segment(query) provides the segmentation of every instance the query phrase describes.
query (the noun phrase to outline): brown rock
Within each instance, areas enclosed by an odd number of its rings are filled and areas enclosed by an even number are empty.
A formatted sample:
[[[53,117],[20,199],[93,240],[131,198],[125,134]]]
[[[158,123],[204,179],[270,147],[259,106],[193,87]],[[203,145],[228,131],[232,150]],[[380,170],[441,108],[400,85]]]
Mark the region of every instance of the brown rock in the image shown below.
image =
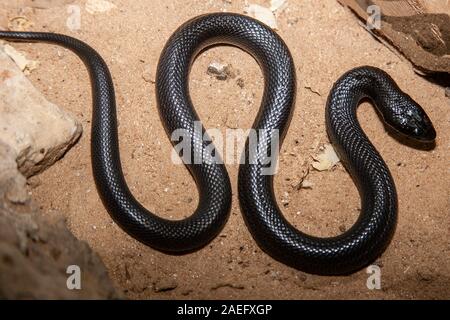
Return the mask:
[[[93,252],[87,244],[77,239],[67,228],[64,221],[50,222],[42,217],[29,197],[26,188],[25,178],[19,173],[15,160],[15,154],[12,148],[0,142],[0,299],[95,299],[120,298],[121,296],[114,288],[109,278],[105,267],[97,254]],[[67,284],[68,278],[71,274],[67,273],[68,267],[74,265],[80,268],[81,290],[69,290]]]

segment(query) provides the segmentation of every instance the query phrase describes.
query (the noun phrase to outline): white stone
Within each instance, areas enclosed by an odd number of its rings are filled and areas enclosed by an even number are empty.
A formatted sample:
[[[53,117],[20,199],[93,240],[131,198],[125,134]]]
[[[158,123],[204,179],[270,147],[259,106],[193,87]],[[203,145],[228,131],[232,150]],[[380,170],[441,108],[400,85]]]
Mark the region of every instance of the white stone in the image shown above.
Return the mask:
[[[74,118],[54,104],[50,102],[37,90],[5,52],[4,47],[1,43],[0,46],[0,142],[10,147],[16,155],[17,166],[22,174],[28,177],[44,170],[64,155],[64,154],[80,137],[82,130],[81,124]]]

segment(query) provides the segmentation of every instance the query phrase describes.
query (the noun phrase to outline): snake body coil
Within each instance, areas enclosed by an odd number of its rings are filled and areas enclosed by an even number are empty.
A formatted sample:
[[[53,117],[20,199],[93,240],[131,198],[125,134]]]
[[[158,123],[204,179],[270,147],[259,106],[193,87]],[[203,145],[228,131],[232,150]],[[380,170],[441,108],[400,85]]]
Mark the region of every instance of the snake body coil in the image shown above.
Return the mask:
[[[279,131],[281,138],[285,135],[290,121],[295,100],[296,82],[294,63],[288,49],[280,37],[267,27],[247,16],[221,13],[201,16],[191,20],[179,28],[169,40],[160,58],[156,81],[159,112],[169,136],[174,130],[182,129],[190,133],[192,144],[191,159],[200,154],[203,160],[201,164],[187,164],[196,182],[200,196],[198,208],[189,218],[178,221],[165,220],[149,212],[136,201],[127,187],[121,168],[118,141],[115,98],[112,80],[105,62],[93,49],[80,41],[63,35],[25,32],[0,32],[0,38],[22,41],[44,41],[62,45],[76,52],[86,64],[90,72],[93,90],[92,159],[94,176],[100,196],[112,217],[128,233],[145,244],[166,252],[182,252],[196,249],[204,245],[217,235],[227,220],[231,201],[231,189],[228,175],[224,166],[213,161],[206,151],[207,143],[203,140],[204,128],[200,134],[194,128],[198,119],[189,96],[188,77],[192,63],[199,52],[212,44],[223,43],[235,45],[252,54],[261,66],[265,80],[264,93],[261,106],[253,127],[270,133]],[[421,108],[408,96],[401,92],[390,77],[379,69],[364,67],[350,71],[336,83],[329,97],[327,108],[327,125],[329,136],[356,182],[362,198],[362,211],[359,219],[352,228],[342,235],[334,238],[315,238],[298,231],[283,217],[274,197],[273,176],[261,173],[267,167],[259,151],[270,149],[274,136],[270,134],[260,138],[256,145],[246,144],[245,153],[247,160],[239,169],[239,196],[245,220],[257,243],[273,257],[289,265],[311,273],[328,274],[345,274],[359,269],[382,253],[392,237],[396,225],[397,202],[394,184],[385,163],[362,131],[356,119],[356,107],[362,98],[368,97],[372,99],[388,123],[401,132],[420,140],[433,140],[435,133],[431,123]],[[255,154],[257,159],[249,159],[249,154]]]

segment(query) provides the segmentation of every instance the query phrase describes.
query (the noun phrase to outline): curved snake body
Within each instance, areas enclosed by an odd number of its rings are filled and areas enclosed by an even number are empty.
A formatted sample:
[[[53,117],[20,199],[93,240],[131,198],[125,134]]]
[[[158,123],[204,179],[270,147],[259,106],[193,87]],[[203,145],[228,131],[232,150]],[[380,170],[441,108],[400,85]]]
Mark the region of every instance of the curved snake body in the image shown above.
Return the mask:
[[[200,196],[198,208],[190,217],[179,221],[166,220],[146,210],[133,196],[127,186],[121,168],[118,140],[115,97],[112,79],[106,64],[96,51],[81,41],[64,35],[45,33],[0,31],[0,38],[18,41],[43,41],[65,46],[78,54],[85,63],[90,73],[93,93],[92,140],[91,144],[93,173],[100,196],[113,219],[127,232],[140,241],[161,251],[177,253],[195,250],[205,245],[219,233],[228,218],[231,201],[231,190],[229,178],[224,166],[214,161],[206,151],[209,144],[202,137],[206,130],[196,132],[194,123],[199,120],[189,96],[188,77],[193,61],[200,51],[214,44],[230,44],[241,48],[254,56],[263,71],[265,82],[262,103],[252,128],[268,132],[254,145],[247,143],[245,151],[246,160],[239,170],[239,198],[246,223],[257,243],[273,257],[289,265],[311,273],[326,274],[345,274],[359,269],[382,253],[393,235],[397,216],[397,199],[393,180],[383,160],[361,129],[356,118],[356,109],[362,98],[370,97],[386,121],[399,131],[419,140],[433,140],[436,133],[421,107],[399,89],[391,78],[381,70],[370,67],[357,68],[344,75],[333,87],[328,100],[326,112],[328,134],[354,179],[361,194],[362,210],[360,217],[352,228],[340,236],[331,238],[316,238],[298,231],[284,218],[276,202],[273,189],[273,175],[262,174],[268,164],[262,160],[262,150],[270,150],[277,131],[282,139],[287,131],[295,102],[296,80],[294,63],[290,53],[282,39],[269,28],[251,18],[235,14],[222,13],[199,16],[182,25],[168,41],[161,55],[156,80],[158,105],[161,118],[169,136],[174,130],[182,129],[189,133],[192,143],[191,158],[201,155],[202,163],[186,164],[196,182]],[[250,154],[257,158],[250,159]]]

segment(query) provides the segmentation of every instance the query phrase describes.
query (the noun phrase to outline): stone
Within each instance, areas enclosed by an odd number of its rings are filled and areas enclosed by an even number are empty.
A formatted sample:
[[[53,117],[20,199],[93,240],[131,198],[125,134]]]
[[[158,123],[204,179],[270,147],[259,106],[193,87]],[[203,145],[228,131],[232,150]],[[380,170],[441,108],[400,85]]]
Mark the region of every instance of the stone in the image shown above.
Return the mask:
[[[0,299],[118,299],[123,298],[121,293],[116,290],[108,275],[106,268],[98,255],[84,242],[79,240],[69,231],[64,220],[58,219],[51,221],[42,215],[27,193],[25,179],[18,170],[15,160],[16,155],[10,146],[0,142]],[[70,290],[68,285],[70,266],[79,266],[81,290]]]
[[[15,154],[19,170],[24,176],[29,177],[43,171],[63,156],[70,147],[75,144],[82,132],[82,126],[74,117],[46,99],[32,84],[18,67],[5,52],[4,45],[0,44],[0,115],[0,141],[9,146]]]
[[[4,51],[4,46],[0,43],[0,226],[0,299],[119,299],[123,296],[115,288],[100,257],[84,242],[77,239],[67,227],[64,220],[51,218],[58,221],[50,221],[49,215],[42,215],[27,189],[27,177],[40,172],[55,162],[74,144],[81,135],[82,127],[75,119],[55,105],[51,103],[33,86],[20,69]],[[71,275],[75,275],[73,270],[79,270],[80,291],[71,281]]]

